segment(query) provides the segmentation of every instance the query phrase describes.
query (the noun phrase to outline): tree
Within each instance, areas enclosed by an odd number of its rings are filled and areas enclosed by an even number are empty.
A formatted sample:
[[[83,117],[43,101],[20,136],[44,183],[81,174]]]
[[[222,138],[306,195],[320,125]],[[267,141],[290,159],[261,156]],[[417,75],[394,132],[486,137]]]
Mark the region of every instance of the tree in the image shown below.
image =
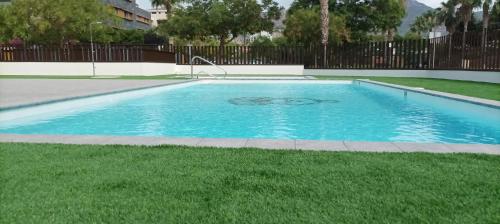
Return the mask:
[[[279,19],[281,15],[281,9],[276,2],[269,0],[263,0],[259,2],[256,0],[192,0],[180,6],[171,17],[171,18],[164,23],[160,25],[160,29],[164,34],[169,35],[177,36],[188,40],[203,39],[208,37],[215,36],[219,41],[220,46],[224,46],[240,35],[258,33],[262,31],[272,32],[274,27],[273,21]]]
[[[78,40],[82,38],[86,38],[90,35],[89,28],[89,24],[96,21],[105,21],[110,23],[114,22],[112,12],[100,0],[89,0],[85,1],[75,0],[16,0],[4,9],[3,15],[5,18],[5,25],[3,33],[6,33],[5,39],[21,38],[26,41],[44,44],[63,44],[72,40]],[[93,26],[94,33],[97,40],[110,41],[109,36],[104,35],[106,26]]]
[[[336,1],[330,0],[328,4],[329,11],[338,17],[345,18],[346,26],[350,28],[350,41],[361,42],[370,40],[372,33],[384,32],[388,35],[387,39],[391,39],[405,14],[405,2],[401,0],[340,0]],[[296,11],[302,9],[313,9],[320,6],[320,0],[295,0],[288,11],[287,15],[291,15]]]
[[[426,18],[422,16],[418,16],[415,20],[410,27],[410,31],[419,35],[422,36],[422,33],[426,32],[430,29]]]
[[[490,18],[490,8],[491,0],[484,0],[483,3],[482,7],[483,9],[483,33],[484,35],[487,29],[488,29]]]
[[[451,35],[455,34],[456,29],[457,24],[458,26],[458,19],[456,16],[457,12],[456,11],[456,1],[454,0],[449,0],[441,3],[441,7],[437,9],[437,20],[439,24],[444,24],[448,33]]]
[[[275,47],[276,45],[269,37],[263,36],[259,36],[255,38],[250,45],[251,46],[268,47]]]
[[[458,24],[458,20],[456,16],[457,12],[456,11],[456,0],[449,0],[441,3],[441,7],[437,9],[437,20],[439,24],[444,24],[448,33],[449,33],[448,42],[448,60],[451,60],[452,40]]]
[[[493,6],[490,14],[490,25],[494,25],[496,29],[497,28],[500,27],[500,0],[497,0]]]
[[[433,31],[435,27],[439,26],[440,24],[439,20],[438,19],[438,12],[435,10],[428,10],[428,11],[421,15],[417,17],[415,21],[411,26],[410,30],[421,35],[422,32],[429,33]]]
[[[6,6],[4,6],[0,5],[0,44],[6,41],[8,41],[8,38],[6,26],[7,26],[6,21],[7,17],[6,19],[7,10]]]
[[[396,30],[399,25],[400,25],[402,20],[406,13],[406,4],[405,0],[373,0],[372,4],[375,8],[376,12],[373,12],[373,18],[374,16],[376,26],[387,35],[387,40],[392,41]]]
[[[308,46],[312,44],[321,43],[321,27],[319,9],[320,8],[316,7],[311,9],[298,9],[292,14],[287,15],[287,19],[285,21],[285,29],[284,34],[290,44]],[[329,25],[329,44],[335,44],[350,41],[350,30],[347,28],[345,19],[339,16],[330,14]]]
[[[168,15],[169,14],[172,12],[173,6],[177,1],[175,0],[151,0],[152,5],[156,7],[164,6],[167,11]]]
[[[329,20],[330,16],[329,13],[328,0],[320,0],[321,27],[321,43],[323,46],[325,50],[325,54],[326,52],[326,48],[328,43],[329,25]]]
[[[460,9],[459,7],[458,13],[460,16],[461,20],[463,23],[463,29],[464,27],[462,38],[462,57],[463,59],[465,55],[466,35],[468,28],[469,22],[471,21],[472,15],[472,11],[473,9],[481,4],[481,0],[457,0],[457,3],[460,4]]]

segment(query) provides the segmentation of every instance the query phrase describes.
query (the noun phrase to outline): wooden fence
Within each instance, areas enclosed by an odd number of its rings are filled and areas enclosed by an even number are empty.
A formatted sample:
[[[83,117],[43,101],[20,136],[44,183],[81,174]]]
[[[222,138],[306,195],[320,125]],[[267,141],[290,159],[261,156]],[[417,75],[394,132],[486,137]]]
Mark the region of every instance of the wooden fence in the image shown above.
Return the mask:
[[[91,45],[75,45],[53,46],[22,45],[20,46],[0,46],[0,61],[9,62],[88,62],[92,61]],[[175,63],[175,58],[174,47],[167,45],[94,45],[94,60],[97,62],[160,62]]]
[[[425,69],[436,70],[442,69],[453,70],[467,70],[500,71],[500,30],[489,31],[483,45],[483,38],[482,33],[467,33],[464,48],[462,46],[462,32],[454,35],[431,39],[371,42],[361,43],[346,43],[325,47],[320,46],[300,47],[264,47],[242,46],[227,46],[223,47],[211,46],[175,47],[177,64],[186,65],[190,64],[190,56],[200,56],[220,65],[304,65],[306,69],[412,69],[421,70]],[[204,64],[200,61],[195,61],[194,64]]]
[[[462,39],[462,33],[457,33],[453,36],[449,35],[438,38],[419,40],[387,41],[383,42],[372,42],[353,44],[346,44],[331,46],[325,49],[321,47],[312,47],[307,50],[304,62],[306,68],[313,69],[420,69],[441,70],[439,69],[454,70],[467,70],[500,71],[500,30],[488,32],[484,40],[482,33],[467,33],[464,46]]]
[[[100,62],[165,62],[186,65],[190,64],[190,58],[194,56],[200,56],[220,65],[304,65],[306,69],[424,69],[437,70],[441,69],[460,70],[500,71],[500,30],[492,30],[483,38],[483,33],[467,33],[464,45],[461,33],[432,39],[416,40],[389,41],[357,43],[347,43],[325,47],[320,46],[270,47],[244,46],[199,46],[145,45],[95,45],[95,61]],[[29,62],[86,62],[91,61],[91,52],[90,45],[71,45],[59,47],[35,46],[0,46],[0,61]],[[204,64],[200,60],[194,64]]]
[[[197,46],[189,47],[183,46],[181,47],[176,47],[176,58],[177,64],[185,65],[190,64],[190,57],[199,56],[220,65],[302,65],[304,60],[305,47],[268,47],[246,46],[226,46],[222,48],[217,46]],[[205,62],[198,61],[194,61],[193,64],[202,64]]]

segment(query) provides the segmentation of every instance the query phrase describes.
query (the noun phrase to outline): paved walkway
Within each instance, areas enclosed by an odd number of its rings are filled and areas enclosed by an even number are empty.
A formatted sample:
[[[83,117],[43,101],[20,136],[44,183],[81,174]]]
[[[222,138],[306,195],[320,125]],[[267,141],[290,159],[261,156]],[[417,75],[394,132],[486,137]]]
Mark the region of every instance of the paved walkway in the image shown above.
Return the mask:
[[[171,84],[175,83],[186,82],[186,80],[103,80],[99,79],[95,80],[79,79],[0,79],[0,109],[6,109],[32,105],[67,99],[98,95],[108,93],[124,91]]]
[[[335,151],[378,152],[417,152],[440,153],[478,153],[496,155],[500,155],[500,145],[472,144],[447,144],[425,143],[376,142],[360,142],[338,141],[287,140],[255,139],[224,139],[202,138],[178,138],[156,137],[120,136],[101,136],[69,135],[28,135],[6,134],[0,134],[0,142],[50,143],[73,144],[106,145],[145,145],[149,146],[160,145],[181,145],[203,147],[234,148],[284,149],[293,150]]]

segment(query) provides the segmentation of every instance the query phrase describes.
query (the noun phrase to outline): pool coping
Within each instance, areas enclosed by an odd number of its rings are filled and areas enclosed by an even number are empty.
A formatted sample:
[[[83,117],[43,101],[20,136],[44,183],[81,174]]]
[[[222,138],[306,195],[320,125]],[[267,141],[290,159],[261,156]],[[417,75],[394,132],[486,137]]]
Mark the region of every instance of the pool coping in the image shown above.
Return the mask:
[[[291,150],[314,151],[347,152],[377,152],[400,153],[422,152],[427,153],[469,153],[495,155],[500,155],[500,144],[459,144],[425,143],[393,142],[371,142],[337,141],[307,140],[291,139],[287,140],[275,139],[235,138],[182,138],[160,137],[126,136],[83,135],[35,135],[13,134],[0,134],[0,142],[5,143],[41,143],[89,145],[125,145],[148,146],[173,145],[201,147],[226,148],[252,148],[270,150]]]
[[[474,97],[467,96],[456,94],[437,91],[424,89],[424,88],[415,87],[411,87],[375,81],[367,79],[355,79],[355,81],[364,82],[383,86],[403,90],[424,94],[439,97],[460,101],[484,106],[491,107],[496,109],[500,109],[500,101],[493,100]]]
[[[126,89],[102,92],[93,94],[89,94],[77,96],[62,98],[58,99],[41,101],[37,102],[30,103],[11,106],[1,107],[0,105],[0,112],[10,111],[13,110],[26,108],[30,107],[43,105],[62,102],[80,99],[95,97],[108,95],[128,92],[141,90],[153,88],[173,85],[200,81],[198,80],[182,80],[182,81],[170,83],[166,83],[154,85],[139,87],[134,87]]]

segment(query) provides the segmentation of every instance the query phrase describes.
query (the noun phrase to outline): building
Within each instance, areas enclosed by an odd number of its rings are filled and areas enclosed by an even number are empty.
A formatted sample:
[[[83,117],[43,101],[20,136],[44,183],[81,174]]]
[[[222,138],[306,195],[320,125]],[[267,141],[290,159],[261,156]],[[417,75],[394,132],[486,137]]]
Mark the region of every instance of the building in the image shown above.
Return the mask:
[[[147,30],[151,28],[151,14],[146,10],[139,8],[137,4],[136,5],[136,0],[101,0],[106,4],[113,8],[117,16],[122,19],[122,25],[118,28],[127,29],[136,29]]]
[[[167,10],[163,7],[158,7],[147,10],[150,12],[151,16],[152,23],[151,23],[153,27],[157,27],[162,21],[166,21],[167,19]]]

